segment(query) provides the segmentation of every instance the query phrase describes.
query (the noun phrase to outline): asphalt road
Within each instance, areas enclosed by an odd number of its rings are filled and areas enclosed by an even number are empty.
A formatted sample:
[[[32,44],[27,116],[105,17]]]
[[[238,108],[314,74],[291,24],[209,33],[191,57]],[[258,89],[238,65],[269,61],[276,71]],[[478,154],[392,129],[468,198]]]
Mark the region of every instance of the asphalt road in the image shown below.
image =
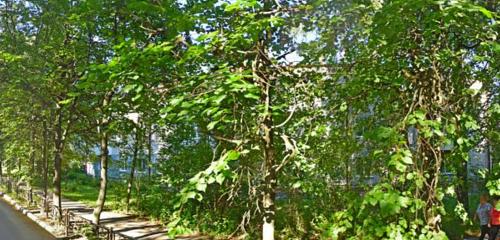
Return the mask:
[[[0,200],[0,240],[55,240],[54,237],[28,218],[17,211],[8,204],[1,199]]]

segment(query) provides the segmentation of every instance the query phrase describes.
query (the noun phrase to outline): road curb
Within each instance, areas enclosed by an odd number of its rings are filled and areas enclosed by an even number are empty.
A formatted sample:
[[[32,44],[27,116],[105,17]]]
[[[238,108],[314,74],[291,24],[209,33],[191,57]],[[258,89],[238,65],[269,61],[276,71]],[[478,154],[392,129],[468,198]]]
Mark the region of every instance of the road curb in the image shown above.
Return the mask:
[[[49,233],[56,239],[61,240],[70,239],[70,237],[59,237],[54,234],[55,230],[54,228],[45,222],[42,221],[27,209],[14,200],[13,198],[3,192],[0,191],[0,196],[2,199],[13,207],[18,211],[29,218],[30,219],[42,228]]]

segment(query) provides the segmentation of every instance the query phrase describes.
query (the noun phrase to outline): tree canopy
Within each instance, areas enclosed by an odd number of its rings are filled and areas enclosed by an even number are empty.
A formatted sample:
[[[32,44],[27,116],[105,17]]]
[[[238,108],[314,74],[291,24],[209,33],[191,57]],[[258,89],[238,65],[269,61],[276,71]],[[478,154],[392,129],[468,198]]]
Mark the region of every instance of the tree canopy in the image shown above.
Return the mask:
[[[493,0],[361,0],[336,1],[314,0],[163,0],[159,1],[131,0],[4,0],[0,5],[0,176],[27,182],[53,194],[53,203],[60,215],[64,184],[73,180],[67,175],[89,162],[99,162],[99,192],[95,196],[94,223],[99,224],[101,211],[105,207],[110,184],[116,182],[127,186],[123,192],[126,208],[159,220],[168,227],[170,235],[199,232],[224,238],[266,239],[460,239],[465,232],[456,233],[458,225],[469,230],[478,194],[500,195],[499,126],[499,75],[500,45],[498,41],[498,2]],[[120,149],[123,165],[131,172],[124,177],[127,183],[109,177],[110,170],[121,164],[108,152],[112,148]],[[483,153],[484,158],[474,159],[473,153]],[[484,165],[476,170],[473,160]]]

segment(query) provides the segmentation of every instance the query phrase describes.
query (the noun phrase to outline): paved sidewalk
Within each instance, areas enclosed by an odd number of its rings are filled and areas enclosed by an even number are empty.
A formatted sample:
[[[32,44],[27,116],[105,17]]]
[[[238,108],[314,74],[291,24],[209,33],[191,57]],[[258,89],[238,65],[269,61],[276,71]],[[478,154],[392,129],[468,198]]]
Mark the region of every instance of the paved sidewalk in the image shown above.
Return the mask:
[[[477,240],[480,238],[476,237],[468,237],[464,238],[464,240]],[[496,240],[500,240],[500,236],[496,238],[498,239]],[[487,238],[486,236],[485,240],[489,240],[488,236]]]
[[[100,226],[103,226],[108,229],[112,229],[113,233],[118,237],[130,239],[153,240],[165,240],[172,239],[167,236],[167,229],[157,222],[153,222],[143,218],[139,218],[133,215],[118,213],[110,211],[103,211],[101,214]],[[83,203],[62,198],[61,201],[63,212],[70,211],[72,215],[85,220],[90,223],[93,219],[93,209]],[[193,236],[185,239],[208,239],[205,237]]]
[[[106,231],[112,233],[106,238],[111,239],[129,239],[152,240],[165,240],[172,239],[167,236],[167,228],[157,222],[152,221],[132,215],[119,213],[111,211],[103,211],[101,214],[101,222],[99,226],[101,233]],[[49,218],[47,218],[47,214],[32,206],[30,208],[22,207],[28,216],[33,220],[59,238],[66,236],[69,232],[69,236],[74,235],[70,232],[76,225],[87,224],[91,224],[93,219],[93,208],[83,203],[62,198],[61,204],[63,215],[63,223],[56,222]],[[194,240],[211,239],[210,237],[197,235],[180,237],[175,238],[177,239]],[[33,189],[33,196],[37,196],[39,199],[43,199],[43,192],[38,189]],[[52,198],[48,197],[48,206],[52,206]],[[20,191],[27,191],[25,188]],[[51,192],[47,195],[51,196]]]

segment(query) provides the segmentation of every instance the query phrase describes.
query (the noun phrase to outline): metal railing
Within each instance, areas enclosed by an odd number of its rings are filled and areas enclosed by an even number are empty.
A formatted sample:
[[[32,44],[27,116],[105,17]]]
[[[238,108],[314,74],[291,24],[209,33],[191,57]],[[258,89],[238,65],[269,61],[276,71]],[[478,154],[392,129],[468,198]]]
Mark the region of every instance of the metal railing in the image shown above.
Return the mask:
[[[112,227],[108,227],[101,224],[98,225],[87,219],[77,214],[91,209],[63,209],[60,224],[64,225],[64,232],[66,237],[70,237],[78,235],[77,233],[86,226],[91,226],[94,231],[94,234],[101,239],[113,240],[122,239],[130,240],[135,238],[127,236],[120,232],[114,231]],[[50,202],[49,196],[46,196],[42,191],[38,191],[24,182],[19,181],[17,182],[11,179],[4,177],[0,180],[0,184],[5,186],[7,189],[7,193],[14,192],[16,197],[28,204],[28,208],[34,207],[40,209],[40,213],[45,213],[46,218],[51,218],[57,221],[59,218],[56,207],[52,204]]]

